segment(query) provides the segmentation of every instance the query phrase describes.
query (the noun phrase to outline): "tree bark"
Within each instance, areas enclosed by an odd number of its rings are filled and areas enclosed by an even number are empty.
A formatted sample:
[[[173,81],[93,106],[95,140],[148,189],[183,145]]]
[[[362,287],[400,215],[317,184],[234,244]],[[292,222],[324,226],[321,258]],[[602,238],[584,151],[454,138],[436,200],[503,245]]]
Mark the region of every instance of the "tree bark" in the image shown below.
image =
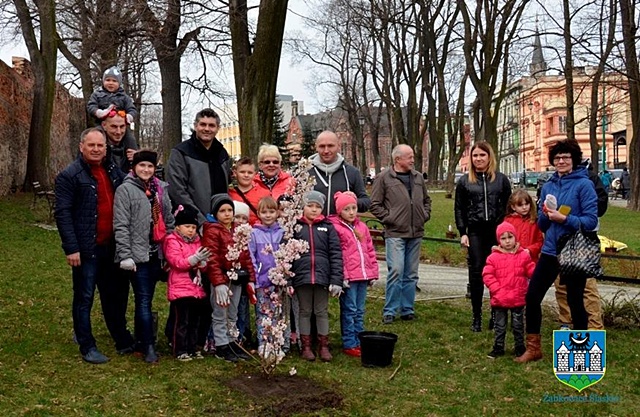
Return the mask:
[[[623,41],[626,60],[627,77],[629,85],[629,97],[633,136],[628,146],[629,152],[629,158],[628,158],[631,183],[631,194],[629,207],[634,210],[640,210],[640,164],[637,162],[640,157],[640,69],[638,63],[638,58],[636,48],[636,43],[637,29],[635,13],[635,2],[632,0],[620,0],[620,7]]]
[[[259,13],[253,48],[249,40],[249,32],[246,0],[230,0],[229,5],[229,12],[234,70],[242,153],[246,155],[257,155],[259,147],[263,142],[272,143],[272,121],[275,108],[275,97],[287,10],[288,0],[260,0]]]
[[[55,80],[57,60],[57,41],[55,19],[55,4],[53,0],[35,0],[37,17],[32,16],[25,0],[14,0],[15,5],[22,32],[30,57],[34,76],[33,95],[33,101],[29,134],[26,176],[24,184],[27,189],[31,187],[32,182],[38,181],[45,189],[50,187],[49,174],[49,163],[51,128],[56,85]],[[40,23],[38,28],[41,41],[37,42],[33,23],[34,19]]]

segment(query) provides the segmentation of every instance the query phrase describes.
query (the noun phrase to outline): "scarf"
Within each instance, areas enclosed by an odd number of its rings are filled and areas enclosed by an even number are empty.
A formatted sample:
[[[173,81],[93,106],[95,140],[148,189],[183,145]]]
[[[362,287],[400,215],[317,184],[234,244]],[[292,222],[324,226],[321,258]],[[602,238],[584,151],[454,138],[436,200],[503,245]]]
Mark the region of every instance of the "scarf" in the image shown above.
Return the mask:
[[[322,162],[318,154],[316,153],[309,158],[311,161],[314,167],[321,169],[328,176],[336,172],[340,168],[344,161],[344,157],[338,153],[336,161],[330,164],[326,164]]]
[[[279,178],[279,173],[275,175],[275,176],[271,178],[267,178],[262,170],[258,171],[260,178],[264,185],[268,187],[270,191],[271,190]]]

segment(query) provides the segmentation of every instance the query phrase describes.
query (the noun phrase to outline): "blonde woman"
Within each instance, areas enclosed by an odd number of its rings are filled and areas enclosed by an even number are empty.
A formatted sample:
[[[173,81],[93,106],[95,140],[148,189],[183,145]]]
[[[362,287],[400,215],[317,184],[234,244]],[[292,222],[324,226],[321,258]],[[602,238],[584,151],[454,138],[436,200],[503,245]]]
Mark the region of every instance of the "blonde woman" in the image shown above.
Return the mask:
[[[492,246],[497,245],[496,236],[496,228],[503,221],[511,192],[510,180],[504,174],[497,172],[497,164],[494,152],[489,143],[482,141],[474,144],[471,150],[471,170],[457,181],[454,210],[456,225],[461,237],[460,244],[468,249],[469,287],[471,298],[473,317],[471,328],[473,332],[481,332],[482,304],[484,289],[484,284],[482,278],[482,270],[491,251]]]

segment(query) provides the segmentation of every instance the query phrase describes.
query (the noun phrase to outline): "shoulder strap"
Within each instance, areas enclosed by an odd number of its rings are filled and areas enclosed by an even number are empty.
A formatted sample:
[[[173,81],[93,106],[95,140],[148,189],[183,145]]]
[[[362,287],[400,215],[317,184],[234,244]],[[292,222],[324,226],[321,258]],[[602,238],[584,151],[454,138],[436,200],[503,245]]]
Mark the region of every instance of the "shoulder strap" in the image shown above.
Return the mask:
[[[239,188],[235,188],[235,190],[238,194],[249,207],[253,213],[257,216],[258,216],[258,214],[257,209],[253,206],[251,202],[249,202],[245,195]]]

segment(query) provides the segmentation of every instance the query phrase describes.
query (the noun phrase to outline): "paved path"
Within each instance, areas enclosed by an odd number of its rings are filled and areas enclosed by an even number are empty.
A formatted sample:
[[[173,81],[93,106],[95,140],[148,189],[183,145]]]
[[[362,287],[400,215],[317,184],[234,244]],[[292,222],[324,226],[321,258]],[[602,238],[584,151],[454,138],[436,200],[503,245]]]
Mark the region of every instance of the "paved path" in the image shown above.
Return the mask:
[[[467,269],[463,268],[443,266],[427,264],[420,264],[419,275],[419,286],[422,291],[417,294],[416,300],[430,300],[442,298],[453,298],[458,297],[463,298],[466,293],[466,287],[468,280],[468,273]],[[602,299],[608,300],[621,290],[625,291],[624,297],[631,298],[635,296],[640,297],[640,286],[634,285],[617,285],[609,283],[599,283],[598,286]],[[380,260],[380,279],[375,285],[383,288],[386,281],[387,269],[386,262]],[[547,293],[544,301],[550,303],[555,303],[555,291],[553,285]],[[485,297],[488,297],[488,290],[485,290]]]

